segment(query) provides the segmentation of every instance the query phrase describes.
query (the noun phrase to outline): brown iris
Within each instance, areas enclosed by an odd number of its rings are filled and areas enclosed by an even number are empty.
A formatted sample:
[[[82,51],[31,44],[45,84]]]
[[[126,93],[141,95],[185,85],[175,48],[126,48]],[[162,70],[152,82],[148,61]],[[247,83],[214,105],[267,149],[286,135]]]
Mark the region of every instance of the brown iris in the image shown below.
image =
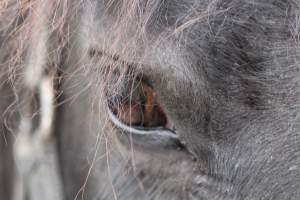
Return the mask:
[[[110,108],[113,113],[118,117],[120,121],[127,125],[135,126],[139,126],[147,128],[148,127],[166,127],[167,123],[167,118],[162,108],[158,102],[157,97],[154,91],[150,85],[143,81],[142,81],[137,84],[130,83],[128,88],[124,93],[121,98],[118,98],[118,101],[112,102],[110,104]]]

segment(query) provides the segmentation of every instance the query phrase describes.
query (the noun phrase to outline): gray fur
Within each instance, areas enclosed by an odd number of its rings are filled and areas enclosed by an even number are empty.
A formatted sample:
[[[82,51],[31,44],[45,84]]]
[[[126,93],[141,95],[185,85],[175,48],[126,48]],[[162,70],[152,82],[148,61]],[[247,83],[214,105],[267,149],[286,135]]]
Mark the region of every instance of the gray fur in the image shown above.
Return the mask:
[[[46,15],[39,21],[48,28],[47,33],[31,38],[26,31],[33,21],[31,9],[19,22],[15,13],[19,5],[12,3],[0,17],[1,32],[0,61],[4,63],[0,70],[1,89],[1,93],[8,88],[16,100],[10,110],[12,133],[22,118],[16,117],[25,101],[24,90],[33,90],[27,79],[20,74],[29,69],[31,63],[46,63],[39,67],[43,70],[55,65],[60,76],[57,80],[60,84],[55,121],[53,129],[58,143],[57,148],[66,199],[118,199],[122,200],[175,199],[217,199],[249,199],[300,200],[300,91],[299,26],[300,0],[294,0],[154,0],[145,1],[131,0],[85,0],[79,1],[50,3],[49,9],[42,6],[33,7]],[[128,78],[133,79],[138,76],[144,76],[154,88],[167,114],[176,126],[177,133],[185,148],[181,149],[163,149],[153,150],[124,143],[118,139],[119,131],[112,126],[106,112],[107,98],[121,92]],[[39,43],[45,45],[47,56],[40,51],[32,46]],[[20,32],[14,32],[14,27],[26,27]],[[128,67],[133,68],[130,75],[126,74]],[[7,185],[12,180],[1,178]],[[3,26],[14,19],[18,22]],[[35,41],[45,37],[47,41]],[[119,76],[115,77],[115,70],[119,71]],[[3,100],[4,108],[9,106]],[[23,52],[15,55],[16,50]],[[1,168],[11,173],[7,168]]]

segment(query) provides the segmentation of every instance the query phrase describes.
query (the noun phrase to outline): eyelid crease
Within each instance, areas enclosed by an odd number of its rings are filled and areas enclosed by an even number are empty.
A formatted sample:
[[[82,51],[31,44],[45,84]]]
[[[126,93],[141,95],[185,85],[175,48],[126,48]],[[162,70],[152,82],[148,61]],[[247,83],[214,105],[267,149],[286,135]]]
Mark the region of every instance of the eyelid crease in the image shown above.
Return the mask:
[[[166,129],[151,128],[151,129],[144,130],[133,128],[132,126],[128,126],[121,122],[112,112],[108,107],[107,111],[110,118],[114,125],[123,130],[127,132],[139,135],[156,135],[162,137],[170,138],[174,139],[178,139],[178,136],[171,132],[173,131]]]

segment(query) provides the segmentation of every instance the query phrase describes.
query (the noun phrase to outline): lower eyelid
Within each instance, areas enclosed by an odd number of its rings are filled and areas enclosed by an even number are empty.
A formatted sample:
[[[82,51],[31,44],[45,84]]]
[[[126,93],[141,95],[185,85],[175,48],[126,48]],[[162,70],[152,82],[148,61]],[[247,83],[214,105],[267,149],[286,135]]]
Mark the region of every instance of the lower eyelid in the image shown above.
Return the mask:
[[[138,135],[156,135],[162,137],[177,139],[178,139],[178,136],[170,130],[169,129],[161,128],[153,128],[145,130],[135,128],[132,126],[130,126],[126,125],[119,120],[112,112],[108,107],[107,111],[108,115],[109,115],[110,119],[115,126],[127,132]]]

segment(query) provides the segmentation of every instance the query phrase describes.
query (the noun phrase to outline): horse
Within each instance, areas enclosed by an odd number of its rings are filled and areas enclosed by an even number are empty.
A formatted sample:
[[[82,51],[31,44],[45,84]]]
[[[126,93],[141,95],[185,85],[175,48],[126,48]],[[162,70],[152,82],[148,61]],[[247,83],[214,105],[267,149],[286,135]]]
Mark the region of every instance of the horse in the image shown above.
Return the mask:
[[[300,61],[299,24],[300,0],[72,0],[5,0],[0,3],[0,131],[1,135],[0,194],[1,199],[14,200],[63,200],[85,199],[98,200],[245,200],[249,199],[300,200]]]

